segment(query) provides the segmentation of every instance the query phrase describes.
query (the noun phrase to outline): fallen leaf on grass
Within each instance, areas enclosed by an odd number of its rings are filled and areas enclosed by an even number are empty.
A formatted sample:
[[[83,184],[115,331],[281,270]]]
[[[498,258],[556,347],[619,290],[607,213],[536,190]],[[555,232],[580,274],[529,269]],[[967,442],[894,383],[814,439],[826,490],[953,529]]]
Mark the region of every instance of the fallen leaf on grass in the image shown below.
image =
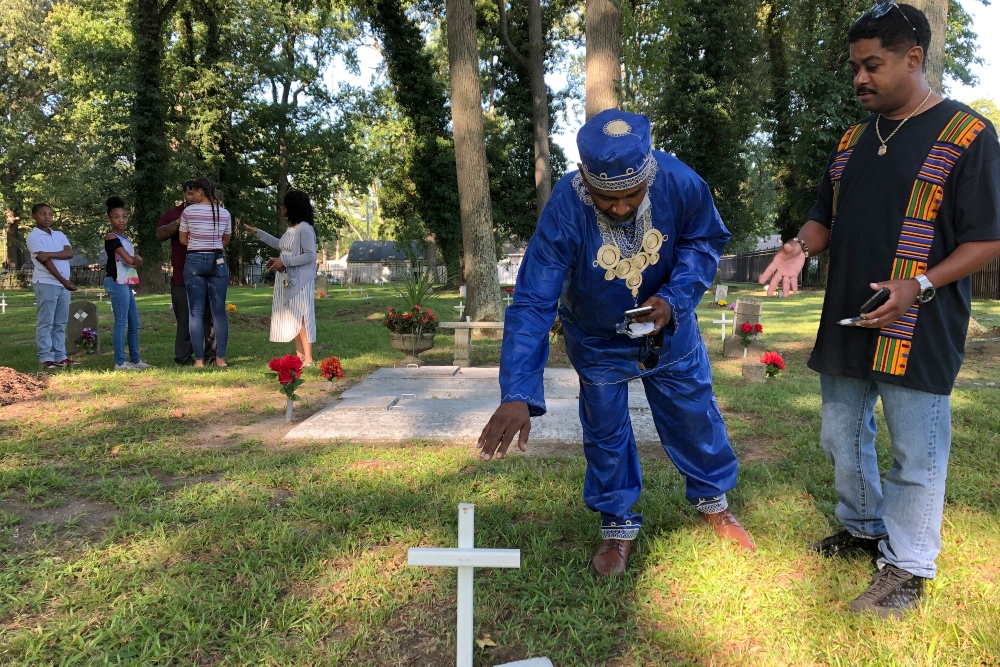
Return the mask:
[[[123,446],[119,445],[111,448],[109,453],[111,454],[109,455],[116,456],[121,451],[122,447]]]
[[[171,412],[173,417],[177,418],[181,418],[185,415],[184,414],[180,409],[176,409]]]
[[[480,634],[475,640],[480,649],[484,649],[487,647],[494,647],[498,645],[491,639],[490,634]]]

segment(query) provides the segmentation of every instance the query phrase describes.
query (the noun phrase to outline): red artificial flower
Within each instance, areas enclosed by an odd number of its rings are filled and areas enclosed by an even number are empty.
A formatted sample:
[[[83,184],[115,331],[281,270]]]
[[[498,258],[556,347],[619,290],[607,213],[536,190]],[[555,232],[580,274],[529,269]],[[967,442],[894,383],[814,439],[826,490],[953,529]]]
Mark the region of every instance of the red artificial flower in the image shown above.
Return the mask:
[[[780,354],[776,352],[770,351],[765,353],[760,359],[760,362],[767,365],[774,365],[780,370],[785,370],[785,365]]]
[[[420,305],[416,305],[415,307],[414,305],[414,310],[419,312],[421,310],[421,306]]]
[[[412,318],[412,314],[410,313],[405,313],[403,316],[404,319],[407,319]]]
[[[741,326],[741,330],[745,333],[749,333],[753,332],[754,328],[750,323],[746,322],[744,322]]]
[[[292,371],[286,368],[282,368],[278,370],[278,381],[282,384],[286,384],[292,381]]]
[[[759,323],[758,323],[754,325],[754,331],[759,334],[763,332],[763,328],[761,324]]]
[[[268,366],[271,371],[278,371],[281,367],[281,358],[275,358],[270,361]]]
[[[511,293],[512,294],[514,292],[514,288],[512,287],[508,287],[504,288],[507,293]]]
[[[324,359],[320,364],[320,372],[321,376],[328,380],[343,378],[344,372],[338,357],[334,356]]]

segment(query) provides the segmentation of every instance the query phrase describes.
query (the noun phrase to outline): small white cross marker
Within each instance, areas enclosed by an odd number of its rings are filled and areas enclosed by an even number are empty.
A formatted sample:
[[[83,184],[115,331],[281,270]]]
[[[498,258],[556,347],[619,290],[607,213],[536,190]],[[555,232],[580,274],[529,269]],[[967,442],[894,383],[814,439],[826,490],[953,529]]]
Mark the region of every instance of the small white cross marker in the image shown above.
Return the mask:
[[[460,322],[464,315],[465,308],[464,304],[461,300],[459,306],[453,308],[459,311],[459,321],[460,319]]]
[[[473,589],[474,567],[520,568],[520,549],[475,549],[474,544],[474,504],[458,504],[458,548],[409,548],[408,553],[408,564],[412,566],[455,567],[458,572],[457,601],[457,644],[456,667],[473,667]]]
[[[726,320],[726,313],[724,312],[721,319],[713,321],[713,323],[721,324],[721,337],[723,341],[725,341],[726,335],[726,325],[731,324],[735,321],[733,320]]]
[[[510,306],[513,300],[513,296],[511,293],[507,293],[505,300],[507,304],[508,308]]]
[[[0,297],[0,314],[5,314],[6,306],[7,308],[7,303],[5,297],[5,293],[3,293]]]

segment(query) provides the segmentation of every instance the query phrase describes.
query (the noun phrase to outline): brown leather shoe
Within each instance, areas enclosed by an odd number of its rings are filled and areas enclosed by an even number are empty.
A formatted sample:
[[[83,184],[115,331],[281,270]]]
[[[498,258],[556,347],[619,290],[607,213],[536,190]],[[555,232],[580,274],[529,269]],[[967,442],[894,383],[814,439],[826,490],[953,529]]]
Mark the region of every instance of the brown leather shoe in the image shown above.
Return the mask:
[[[624,572],[627,560],[630,554],[632,544],[632,540],[604,539],[591,562],[592,567],[599,576],[606,577],[620,577]]]
[[[710,525],[720,539],[734,541],[741,550],[756,551],[755,546],[747,531],[741,526],[729,508],[717,513],[699,513],[701,519]]]

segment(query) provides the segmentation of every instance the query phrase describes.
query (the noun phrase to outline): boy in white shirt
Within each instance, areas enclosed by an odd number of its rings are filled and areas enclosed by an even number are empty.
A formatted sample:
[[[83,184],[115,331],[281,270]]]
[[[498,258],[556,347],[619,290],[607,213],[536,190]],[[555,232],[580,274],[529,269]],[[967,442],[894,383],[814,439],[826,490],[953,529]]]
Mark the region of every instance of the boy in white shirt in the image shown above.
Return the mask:
[[[40,203],[32,207],[32,216],[36,227],[27,235],[27,245],[34,266],[32,280],[37,307],[36,341],[39,360],[43,369],[62,368],[74,364],[68,358],[65,345],[65,333],[68,317],[71,291],[76,291],[77,287],[69,281],[70,271],[69,259],[73,258],[73,251],[66,236],[62,232],[51,229],[53,210],[48,204]]]

